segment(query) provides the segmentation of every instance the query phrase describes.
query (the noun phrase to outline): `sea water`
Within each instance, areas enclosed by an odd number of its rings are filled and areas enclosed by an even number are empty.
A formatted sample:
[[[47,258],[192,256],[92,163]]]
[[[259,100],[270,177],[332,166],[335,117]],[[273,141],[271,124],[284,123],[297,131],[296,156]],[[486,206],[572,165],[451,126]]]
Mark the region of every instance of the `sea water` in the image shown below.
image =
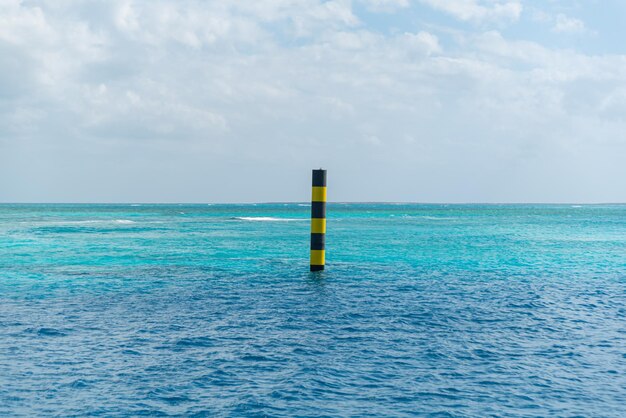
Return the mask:
[[[626,205],[466,205],[328,204],[327,270],[309,274],[309,205],[291,204],[221,205],[0,205],[0,416],[135,416],[139,415],[250,416],[626,416]]]

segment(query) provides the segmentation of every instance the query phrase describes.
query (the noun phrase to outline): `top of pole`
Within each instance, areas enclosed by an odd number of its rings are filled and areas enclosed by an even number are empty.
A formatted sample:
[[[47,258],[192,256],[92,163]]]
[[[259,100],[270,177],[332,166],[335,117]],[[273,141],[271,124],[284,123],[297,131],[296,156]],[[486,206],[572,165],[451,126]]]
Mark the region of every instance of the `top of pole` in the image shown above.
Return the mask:
[[[315,187],[326,187],[326,170],[322,169],[314,169],[312,172],[312,186]]]

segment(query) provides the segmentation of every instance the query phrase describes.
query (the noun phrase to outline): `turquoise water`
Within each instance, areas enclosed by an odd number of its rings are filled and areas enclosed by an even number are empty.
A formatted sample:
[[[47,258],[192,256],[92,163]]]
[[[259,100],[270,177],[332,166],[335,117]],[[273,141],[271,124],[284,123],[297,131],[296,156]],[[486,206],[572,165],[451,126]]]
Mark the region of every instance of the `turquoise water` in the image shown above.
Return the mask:
[[[302,204],[251,205],[0,205],[0,416],[134,416],[138,415],[253,416],[615,416],[626,416],[626,205],[448,205],[330,204],[328,209],[327,270],[320,274],[308,273],[309,206]]]

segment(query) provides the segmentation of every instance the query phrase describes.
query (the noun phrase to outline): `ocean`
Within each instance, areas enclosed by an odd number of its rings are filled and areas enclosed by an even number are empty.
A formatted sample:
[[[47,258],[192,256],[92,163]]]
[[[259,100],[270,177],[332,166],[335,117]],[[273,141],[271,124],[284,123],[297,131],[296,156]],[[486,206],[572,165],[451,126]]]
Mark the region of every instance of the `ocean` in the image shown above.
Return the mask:
[[[467,417],[503,416],[626,416],[626,205],[498,205],[328,204],[327,265],[325,272],[309,273],[309,205],[303,203],[228,205],[137,205],[0,204],[0,416],[177,416],[268,417],[407,416]]]

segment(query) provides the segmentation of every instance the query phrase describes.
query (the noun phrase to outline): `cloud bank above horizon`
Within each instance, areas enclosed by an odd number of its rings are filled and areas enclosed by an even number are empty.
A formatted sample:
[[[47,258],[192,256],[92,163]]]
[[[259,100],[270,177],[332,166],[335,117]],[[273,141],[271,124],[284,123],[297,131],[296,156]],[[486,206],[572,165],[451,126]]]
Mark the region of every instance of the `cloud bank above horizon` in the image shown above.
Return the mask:
[[[426,0],[365,0],[149,1],[0,0],[0,202],[244,202],[309,200],[310,168],[328,168],[330,201],[495,202],[626,202],[626,163],[626,53],[622,44],[626,4],[618,1]]]

